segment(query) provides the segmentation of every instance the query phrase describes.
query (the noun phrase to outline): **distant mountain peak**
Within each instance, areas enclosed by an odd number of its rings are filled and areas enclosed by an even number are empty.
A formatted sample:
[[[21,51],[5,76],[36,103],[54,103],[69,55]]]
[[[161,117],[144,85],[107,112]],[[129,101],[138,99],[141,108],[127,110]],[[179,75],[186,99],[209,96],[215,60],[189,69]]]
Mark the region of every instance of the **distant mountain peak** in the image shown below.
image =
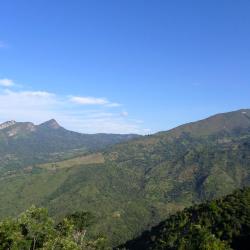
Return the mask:
[[[4,129],[13,125],[16,124],[16,121],[12,120],[11,121],[7,121],[1,124],[0,125],[0,130],[3,129]]]
[[[55,119],[51,119],[39,125],[40,127],[44,127],[56,129],[61,128],[61,127]]]

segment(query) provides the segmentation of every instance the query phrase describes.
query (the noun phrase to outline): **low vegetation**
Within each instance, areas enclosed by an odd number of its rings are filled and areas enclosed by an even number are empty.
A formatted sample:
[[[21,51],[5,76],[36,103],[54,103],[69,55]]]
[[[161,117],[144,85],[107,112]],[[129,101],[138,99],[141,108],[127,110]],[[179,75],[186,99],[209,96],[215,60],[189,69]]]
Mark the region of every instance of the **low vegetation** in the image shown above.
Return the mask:
[[[101,164],[105,162],[103,155],[101,153],[98,153],[94,154],[90,154],[83,156],[81,156],[66,160],[57,162],[48,163],[37,165],[35,166],[38,168],[42,168],[50,170],[55,170],[65,168],[69,168],[74,167],[87,165],[94,164]]]

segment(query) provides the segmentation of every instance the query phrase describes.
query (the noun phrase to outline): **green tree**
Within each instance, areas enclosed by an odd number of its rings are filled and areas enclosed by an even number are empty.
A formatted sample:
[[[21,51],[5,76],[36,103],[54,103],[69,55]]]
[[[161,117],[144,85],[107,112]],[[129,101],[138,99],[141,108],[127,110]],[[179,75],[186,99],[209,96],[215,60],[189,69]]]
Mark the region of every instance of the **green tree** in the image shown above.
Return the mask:
[[[179,245],[178,250],[230,250],[231,248],[224,242],[217,238],[206,229],[204,228],[199,225],[193,225],[190,230],[188,234],[188,235],[181,239]]]
[[[36,249],[45,250],[108,250],[106,238],[100,237],[94,240],[87,240],[85,236],[87,227],[91,224],[93,217],[89,212],[78,212],[63,219],[64,220],[55,227],[55,223],[48,215],[48,211],[43,208],[38,208],[33,206],[23,213],[16,219],[7,219],[1,222],[0,223],[0,250],[34,250]]]
[[[38,208],[34,206],[30,207],[26,212],[22,213],[18,219],[18,223],[20,224],[22,232],[27,241],[31,241],[32,243],[32,247],[31,249],[33,250],[37,248],[42,247],[43,243],[55,236],[56,232],[54,228],[54,221],[48,216],[48,212],[47,209],[42,208]]]
[[[21,230],[20,226],[15,220],[11,219],[7,219],[1,222],[0,223],[0,249],[3,250],[11,249],[14,250],[29,250],[32,243],[26,240],[21,232]]]

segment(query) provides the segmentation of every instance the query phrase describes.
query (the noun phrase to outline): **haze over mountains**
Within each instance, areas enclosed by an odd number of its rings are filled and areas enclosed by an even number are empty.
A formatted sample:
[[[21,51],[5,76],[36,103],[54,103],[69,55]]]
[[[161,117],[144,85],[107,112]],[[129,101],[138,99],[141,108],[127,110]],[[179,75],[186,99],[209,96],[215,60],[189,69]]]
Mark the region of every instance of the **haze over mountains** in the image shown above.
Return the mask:
[[[30,123],[14,123],[0,130],[1,181],[0,186],[0,217],[16,215],[33,204],[48,207],[51,215],[58,219],[69,213],[79,210],[95,211],[99,223],[90,230],[93,235],[103,232],[107,235],[112,245],[117,245],[137,235],[142,231],[164,219],[170,214],[190,205],[227,194],[240,187],[250,185],[250,109],[246,109],[237,111],[216,115],[200,121],[186,124],[171,130],[148,136],[126,135],[108,135],[104,134],[88,135],[68,131],[61,127],[53,120],[37,126]]]
[[[139,135],[130,134],[126,135],[114,134],[83,134],[67,130],[59,125],[56,120],[52,119],[39,125],[35,125],[30,122],[20,122],[10,121],[0,124],[0,162],[1,164],[0,171],[9,170],[25,166],[25,165],[29,164],[45,162],[62,159],[76,155],[85,153],[102,149],[108,146],[135,138],[139,138]]]

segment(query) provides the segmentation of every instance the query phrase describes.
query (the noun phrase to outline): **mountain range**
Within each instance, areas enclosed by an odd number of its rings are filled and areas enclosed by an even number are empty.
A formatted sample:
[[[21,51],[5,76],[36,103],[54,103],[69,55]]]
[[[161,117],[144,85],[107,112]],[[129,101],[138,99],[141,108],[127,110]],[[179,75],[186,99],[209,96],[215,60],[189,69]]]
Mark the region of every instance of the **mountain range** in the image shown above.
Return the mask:
[[[39,125],[35,125],[30,122],[20,122],[10,121],[0,124],[0,171],[2,172],[8,170],[8,171],[22,168],[27,166],[28,164],[39,163],[63,159],[75,156],[79,154],[87,153],[103,149],[111,145],[139,137],[139,135],[129,134],[125,135],[115,134],[83,134],[67,130],[59,125],[56,120],[52,119]]]
[[[203,120],[183,125],[168,131],[160,132],[149,136],[127,135],[109,135],[103,134],[91,135],[81,134],[65,130],[53,120],[37,126],[30,123],[19,123],[11,122],[0,127],[0,164],[1,168],[0,183],[0,217],[15,216],[32,204],[47,207],[51,215],[57,220],[70,213],[80,210],[90,211],[95,213],[98,223],[91,229],[90,234],[95,235],[102,233],[107,236],[112,246],[118,245],[136,236],[145,230],[165,219],[168,215],[192,205],[225,195],[236,189],[250,184],[250,109],[245,109],[216,115]]]

